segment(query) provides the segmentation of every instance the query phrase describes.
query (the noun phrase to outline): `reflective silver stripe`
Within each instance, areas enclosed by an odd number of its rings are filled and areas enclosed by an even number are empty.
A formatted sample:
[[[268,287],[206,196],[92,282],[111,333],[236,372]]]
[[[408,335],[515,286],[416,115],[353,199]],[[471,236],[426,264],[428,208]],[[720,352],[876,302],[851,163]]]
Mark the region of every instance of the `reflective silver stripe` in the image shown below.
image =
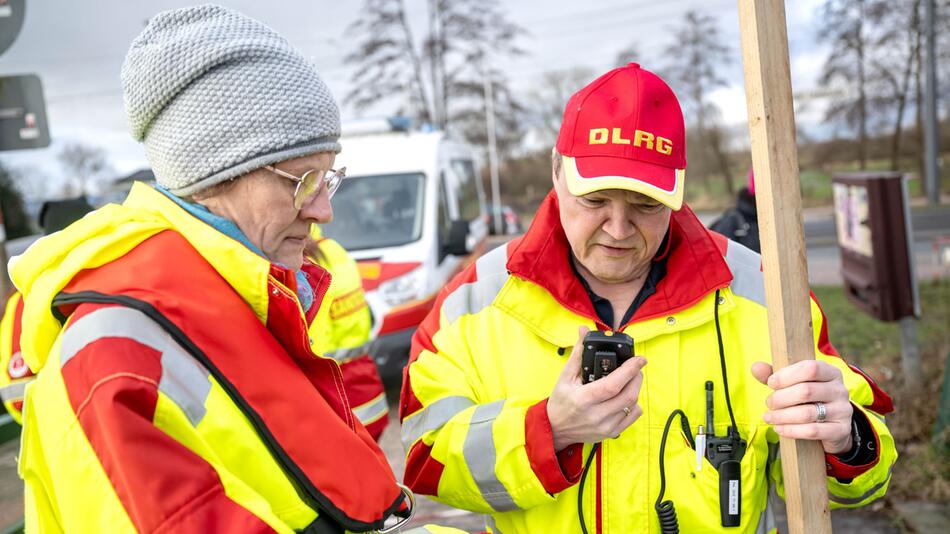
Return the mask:
[[[874,486],[858,497],[846,497],[838,496],[832,493],[829,487],[829,499],[833,502],[844,505],[855,505],[860,503],[873,495],[888,483],[891,477],[893,467],[893,463],[888,470],[887,475],[884,480]]]
[[[478,259],[476,263],[476,270],[477,280],[460,286],[447,297],[443,303],[442,308],[448,322],[453,323],[462,316],[468,314],[474,314],[490,306],[507,281],[509,276],[506,269],[507,259],[507,246],[503,245],[489,252]]]
[[[0,398],[4,402],[10,402],[22,400],[26,385],[35,378],[31,377],[28,379],[24,379],[7,385],[0,388]]]
[[[764,278],[761,268],[761,256],[739,243],[729,240],[725,259],[734,278],[731,284],[731,289],[734,294],[755,302],[762,306],[766,306],[765,299]]]
[[[409,530],[401,531],[401,534],[435,534],[430,530],[423,526],[419,526],[421,527],[416,527]]]
[[[407,450],[426,433],[440,428],[453,417],[464,410],[474,405],[473,401],[466,397],[460,396],[452,396],[442,398],[404,420],[401,429],[401,438],[404,448]]]
[[[88,345],[100,339],[109,337],[131,339],[161,352],[169,342],[167,334],[149,318],[139,311],[124,307],[109,307],[99,309],[81,318],[67,327],[63,335],[61,350],[61,365],[65,366],[76,354]]]
[[[381,393],[377,397],[366,403],[353,409],[354,415],[365,425],[374,422],[387,413],[388,409],[388,404],[386,398],[385,393]]]
[[[370,343],[365,343],[354,347],[341,349],[322,355],[327,358],[331,358],[342,364],[348,361],[368,353],[369,349]]]
[[[212,384],[209,372],[176,344],[171,344],[163,351],[161,359],[162,375],[159,384],[159,390],[173,400],[184,412],[193,426],[197,426],[201,421],[206,413],[205,402],[210,392]]]
[[[773,498],[772,493],[770,490],[766,497],[766,506],[760,516],[755,534],[769,534],[773,532],[777,529],[773,505]]]
[[[768,488],[766,496],[766,506],[760,516],[755,534],[770,534],[777,530],[777,525],[774,510],[775,499],[779,499],[771,480],[771,471],[779,454],[779,443],[768,443],[768,454],[766,462],[765,475],[768,484]]]
[[[463,447],[463,454],[467,467],[486,502],[496,511],[509,511],[519,509],[507,490],[498,478],[495,471],[496,457],[496,451],[493,439],[493,423],[504,407],[504,399],[490,403],[479,405],[473,413]]]
[[[104,338],[119,338],[130,339],[147,346],[161,353],[162,375],[158,385],[159,390],[174,401],[184,412],[193,425],[200,423],[206,412],[205,402],[211,389],[210,373],[181,348],[161,327],[143,313],[133,309],[119,306],[99,309],[81,318],[67,327],[63,335],[61,350],[61,364],[64,365],[89,344]]]
[[[493,515],[486,515],[486,527],[490,530],[492,534],[502,534],[495,521]]]

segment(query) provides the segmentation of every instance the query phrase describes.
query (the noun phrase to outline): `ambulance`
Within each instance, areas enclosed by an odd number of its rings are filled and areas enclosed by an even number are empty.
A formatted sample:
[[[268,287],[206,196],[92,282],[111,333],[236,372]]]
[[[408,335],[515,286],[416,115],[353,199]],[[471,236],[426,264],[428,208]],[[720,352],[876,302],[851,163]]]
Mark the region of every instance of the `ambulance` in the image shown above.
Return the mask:
[[[488,214],[476,155],[472,148],[440,131],[413,131],[404,120],[391,119],[383,121],[343,124],[342,153],[337,156],[336,167],[347,166],[347,177],[333,198],[334,222],[322,226],[324,236],[335,239],[357,260],[368,302],[373,313],[375,338],[369,351],[378,364],[382,376],[390,381],[399,376],[407,361],[411,337],[433,305],[437,293],[455,275],[484,251],[488,228]]]

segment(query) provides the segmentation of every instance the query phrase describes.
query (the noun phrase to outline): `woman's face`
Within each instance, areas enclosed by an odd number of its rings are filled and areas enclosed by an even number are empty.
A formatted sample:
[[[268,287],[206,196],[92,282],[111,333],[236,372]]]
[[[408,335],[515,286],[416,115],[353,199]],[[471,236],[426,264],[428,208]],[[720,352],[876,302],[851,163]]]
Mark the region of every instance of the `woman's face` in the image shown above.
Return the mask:
[[[325,224],[332,221],[333,213],[325,184],[297,210],[294,206],[294,195],[297,185],[293,180],[282,177],[269,170],[262,168],[238,178],[232,186],[200,202],[213,212],[234,222],[248,239],[262,251],[270,261],[294,269],[299,269],[303,263],[304,251],[312,223]],[[323,152],[281,162],[275,165],[277,169],[299,177],[312,170],[321,176],[334,166],[335,154],[331,152]]]

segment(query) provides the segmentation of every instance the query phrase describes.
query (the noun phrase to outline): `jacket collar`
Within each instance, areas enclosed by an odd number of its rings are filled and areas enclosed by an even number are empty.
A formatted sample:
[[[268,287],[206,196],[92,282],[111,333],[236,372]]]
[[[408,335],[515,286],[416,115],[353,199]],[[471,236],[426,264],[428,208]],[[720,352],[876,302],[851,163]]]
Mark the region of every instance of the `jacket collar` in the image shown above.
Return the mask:
[[[647,299],[634,315],[630,322],[639,322],[674,313],[692,307],[711,292],[729,285],[732,275],[720,250],[708,232],[688,206],[684,204],[682,209],[672,213],[669,235],[667,274],[658,284],[656,293]],[[599,320],[585,289],[570,265],[570,248],[560,220],[557,198],[553,190],[542,203],[529,229],[520,241],[513,246],[506,268],[511,274],[542,287],[563,307],[598,324]]]
[[[21,341],[30,368],[39,369],[43,367],[50,349],[62,326],[51,312],[52,299],[80,272],[107,264],[120,258],[147,239],[165,230],[173,230],[181,234],[192,246],[234,289],[254,312],[263,325],[268,321],[273,283],[279,283],[293,292],[297,288],[293,271],[271,263],[243,245],[190,214],[166,196],[150,187],[137,182],[123,205],[110,204],[91,213],[65,229],[40,239],[23,254],[11,261],[11,276],[24,299],[24,329]],[[317,271],[308,274],[318,280],[323,269],[307,266]],[[313,307],[308,319],[317,311]]]

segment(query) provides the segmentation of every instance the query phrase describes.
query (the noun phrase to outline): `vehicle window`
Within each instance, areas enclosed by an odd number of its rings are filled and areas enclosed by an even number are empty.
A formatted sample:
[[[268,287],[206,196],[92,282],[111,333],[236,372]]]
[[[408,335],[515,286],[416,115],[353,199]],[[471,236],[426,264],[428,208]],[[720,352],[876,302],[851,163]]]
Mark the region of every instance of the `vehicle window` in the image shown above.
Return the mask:
[[[439,191],[438,196],[438,208],[437,223],[438,227],[439,259],[440,263],[445,258],[446,254],[443,250],[445,245],[448,241],[451,227],[451,219],[449,215],[445,172],[443,171],[440,176],[438,187]]]
[[[470,221],[477,219],[481,216],[481,206],[478,191],[477,178],[474,165],[471,160],[455,159],[451,161],[452,168],[460,181],[458,193],[459,211],[461,218]]]
[[[424,176],[420,174],[398,174],[355,177],[345,180],[334,197],[332,202],[335,214],[333,222],[322,226],[323,234],[337,241],[347,250],[359,250],[397,246],[418,240],[422,235],[424,188]]]

